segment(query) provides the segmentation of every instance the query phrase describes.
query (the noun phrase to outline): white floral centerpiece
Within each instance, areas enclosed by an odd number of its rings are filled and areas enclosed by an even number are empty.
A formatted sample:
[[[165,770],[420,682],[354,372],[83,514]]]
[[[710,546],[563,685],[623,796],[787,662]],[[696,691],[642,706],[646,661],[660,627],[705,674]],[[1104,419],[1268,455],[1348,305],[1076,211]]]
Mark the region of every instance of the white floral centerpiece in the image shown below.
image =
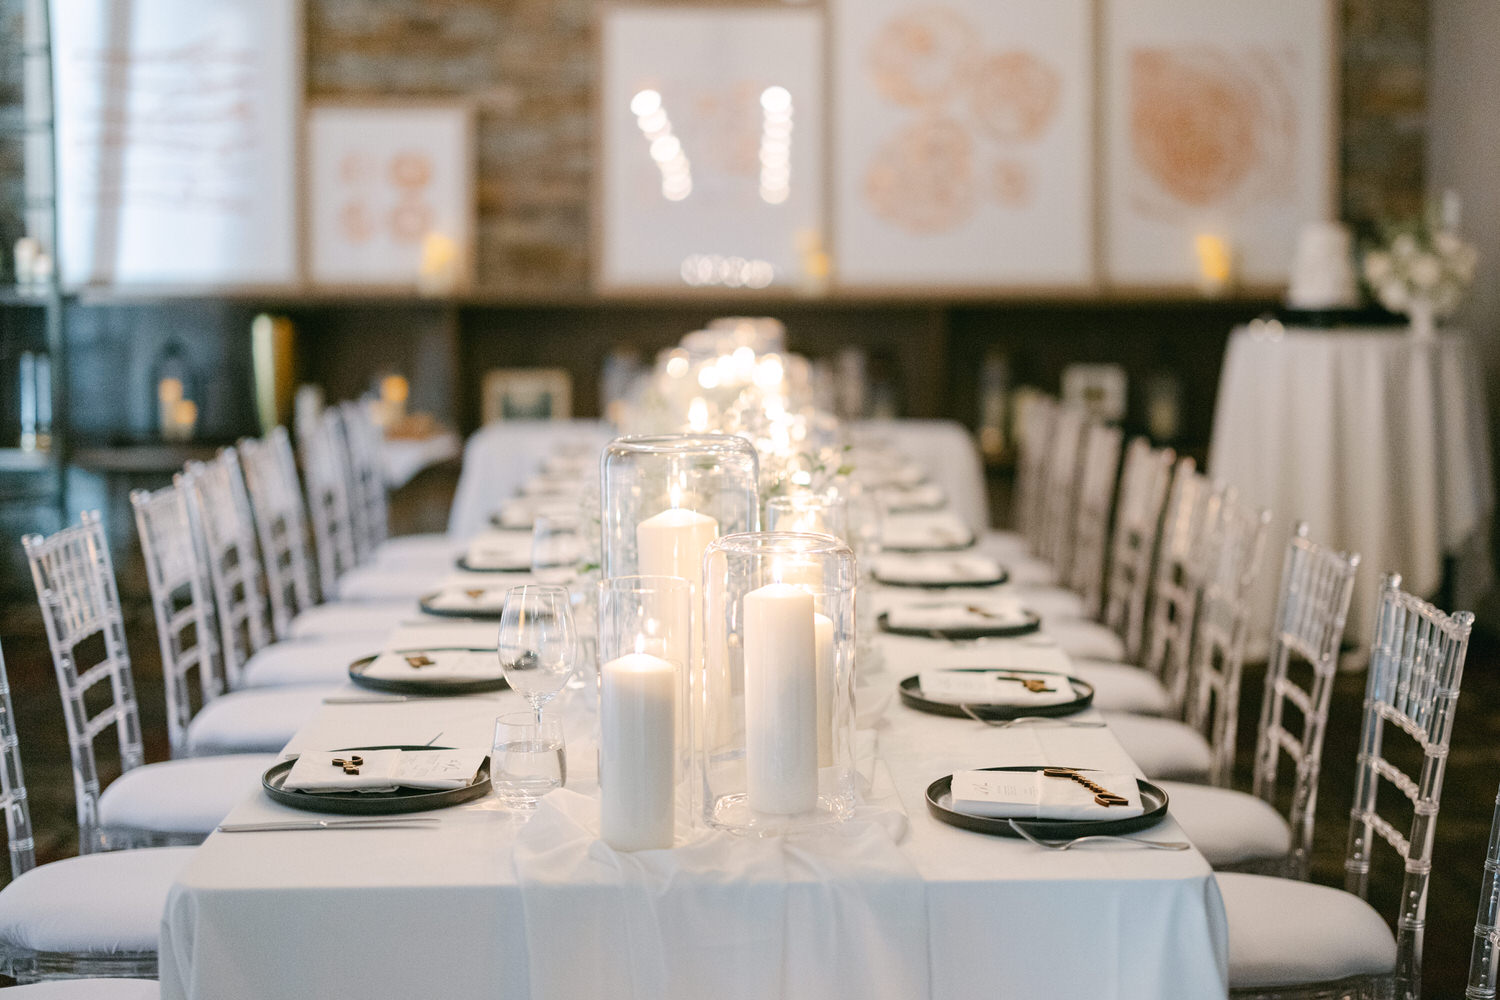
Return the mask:
[[[1478,257],[1476,248],[1448,227],[1434,227],[1421,223],[1394,228],[1389,231],[1384,245],[1367,251],[1363,259],[1363,275],[1376,299],[1388,310],[1409,316],[1413,336],[1426,340],[1434,335],[1437,320],[1447,318],[1456,310],[1474,277]]]

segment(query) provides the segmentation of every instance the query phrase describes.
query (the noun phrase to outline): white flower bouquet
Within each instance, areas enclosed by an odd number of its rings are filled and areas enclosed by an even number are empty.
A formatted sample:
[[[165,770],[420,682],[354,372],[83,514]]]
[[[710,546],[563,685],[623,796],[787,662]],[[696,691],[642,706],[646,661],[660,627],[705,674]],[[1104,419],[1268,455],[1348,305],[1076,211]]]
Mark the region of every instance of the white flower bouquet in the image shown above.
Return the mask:
[[[1388,310],[1410,316],[1414,326],[1450,316],[1459,306],[1465,292],[1474,279],[1478,256],[1476,248],[1449,228],[1415,224],[1390,230],[1385,245],[1368,250],[1363,257],[1363,276],[1375,298]]]

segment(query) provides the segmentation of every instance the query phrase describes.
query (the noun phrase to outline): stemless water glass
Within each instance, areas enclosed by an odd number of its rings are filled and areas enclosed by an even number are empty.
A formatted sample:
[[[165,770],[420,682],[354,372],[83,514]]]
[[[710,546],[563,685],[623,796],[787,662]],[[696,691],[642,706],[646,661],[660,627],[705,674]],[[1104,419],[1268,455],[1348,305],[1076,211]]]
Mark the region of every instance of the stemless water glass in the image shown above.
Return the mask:
[[[551,504],[539,507],[533,523],[531,558],[532,577],[542,583],[569,587],[577,579],[583,552],[582,516],[576,507]]]
[[[504,602],[498,639],[498,654],[505,677],[511,688],[528,699],[532,705],[535,721],[541,722],[543,705],[561,691],[575,665],[577,640],[569,593],[565,587],[535,584],[509,588]]]
[[[514,809],[527,810],[534,808],[538,797],[566,784],[566,751],[561,723],[555,719],[541,720],[521,711],[497,717],[491,757],[492,786],[504,804]]]

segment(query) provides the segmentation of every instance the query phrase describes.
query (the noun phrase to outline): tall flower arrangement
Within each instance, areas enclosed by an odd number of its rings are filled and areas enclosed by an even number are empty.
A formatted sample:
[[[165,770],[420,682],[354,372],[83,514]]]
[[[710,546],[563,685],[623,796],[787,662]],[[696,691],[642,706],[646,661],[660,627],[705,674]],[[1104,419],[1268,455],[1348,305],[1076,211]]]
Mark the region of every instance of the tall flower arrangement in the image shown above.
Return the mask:
[[[1363,275],[1374,297],[1388,310],[1409,316],[1415,335],[1428,336],[1433,333],[1435,322],[1454,314],[1474,277],[1478,258],[1476,248],[1450,227],[1420,221],[1388,228],[1383,242],[1365,252],[1362,267]]]

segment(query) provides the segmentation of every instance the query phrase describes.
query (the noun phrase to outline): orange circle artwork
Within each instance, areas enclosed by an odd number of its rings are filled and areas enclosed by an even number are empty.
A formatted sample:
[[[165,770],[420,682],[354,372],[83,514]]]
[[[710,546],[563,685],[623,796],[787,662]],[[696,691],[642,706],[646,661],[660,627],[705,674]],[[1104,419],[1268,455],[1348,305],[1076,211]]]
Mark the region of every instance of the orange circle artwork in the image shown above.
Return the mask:
[[[1061,79],[1058,72],[1032,53],[1017,50],[989,54],[977,62],[968,75],[968,94],[970,109],[984,130],[997,139],[1008,141],[1033,141],[1043,134],[1055,115],[1061,90]]]
[[[941,103],[949,97],[958,80],[960,68],[968,64],[973,56],[976,34],[975,26],[967,19],[947,8],[933,7],[920,9],[891,19],[879,30],[868,51],[868,67],[878,89],[887,99],[902,105],[916,107]]]
[[[431,161],[427,155],[419,152],[407,151],[399,153],[392,157],[389,169],[391,181],[399,187],[410,190],[420,189],[428,184],[431,179],[433,171]]]
[[[339,214],[339,227],[349,243],[365,243],[374,236],[374,228],[365,205],[359,201],[349,201],[343,206]]]
[[[420,242],[431,229],[433,217],[431,207],[421,201],[406,201],[390,209],[389,222],[393,237],[399,242],[414,243]]]
[[[991,174],[991,192],[996,202],[1006,207],[1015,208],[1027,207],[1032,202],[1032,178],[1030,169],[1024,164],[1018,161],[1002,159],[994,164]]]
[[[865,196],[875,214],[913,233],[930,234],[947,231],[968,220],[973,212],[975,194],[973,141],[967,130],[950,118],[934,117],[912,124],[896,133],[878,151],[865,175]]]
[[[1181,202],[1201,207],[1229,199],[1262,157],[1261,140],[1270,123],[1253,81],[1246,79],[1211,48],[1138,50],[1132,54],[1130,66],[1131,93],[1130,122],[1131,145],[1138,162],[1166,193]]]

